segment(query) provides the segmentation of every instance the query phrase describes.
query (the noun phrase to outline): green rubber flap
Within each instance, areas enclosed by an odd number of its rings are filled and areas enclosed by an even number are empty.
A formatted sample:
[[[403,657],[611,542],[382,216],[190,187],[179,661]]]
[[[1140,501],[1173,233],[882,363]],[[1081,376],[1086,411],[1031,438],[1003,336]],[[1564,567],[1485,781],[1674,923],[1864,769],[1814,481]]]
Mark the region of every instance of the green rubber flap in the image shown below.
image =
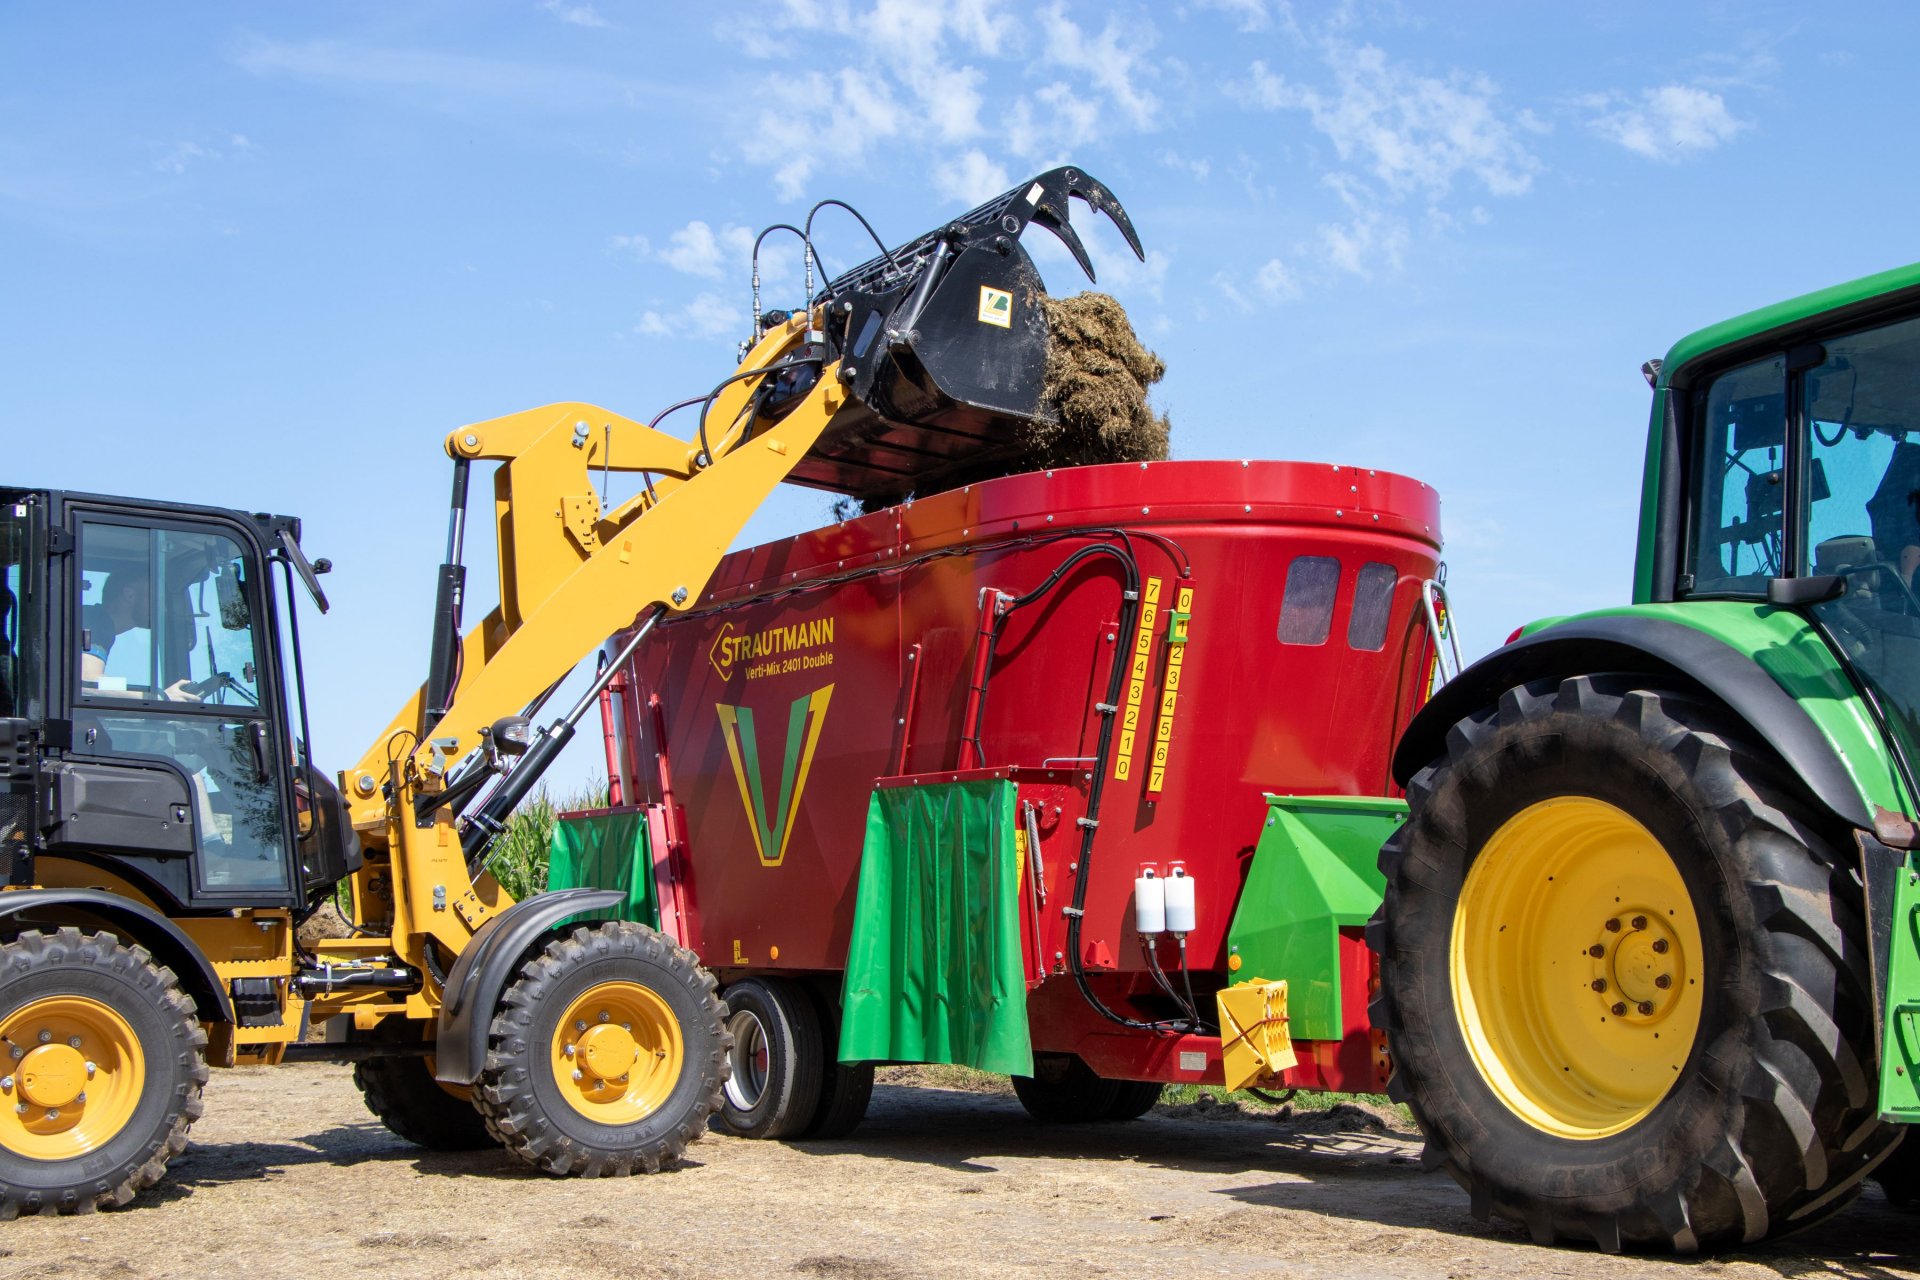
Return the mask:
[[[1019,916],[1014,782],[990,779],[876,789],[870,804],[844,988],[840,1060],[954,1063],[1000,1073],[1033,1074]]]
[[[1903,865],[1898,874],[1892,907],[1893,915],[1879,1089],[1879,1108],[1882,1118],[1891,1122],[1920,1123],[1920,978],[1920,874]]]
[[[1304,1040],[1342,1039],[1339,929],[1364,925],[1380,904],[1385,884],[1377,868],[1379,848],[1405,817],[1405,801],[1375,797],[1267,796],[1268,812],[1247,881],[1229,929],[1229,952],[1240,960],[1231,982],[1287,980],[1292,1038]]]
[[[645,811],[633,809],[556,819],[551,833],[548,889],[589,888],[615,889],[626,894],[627,902],[621,909],[582,914],[579,919],[626,919],[659,927],[658,909],[654,899],[650,849]]]

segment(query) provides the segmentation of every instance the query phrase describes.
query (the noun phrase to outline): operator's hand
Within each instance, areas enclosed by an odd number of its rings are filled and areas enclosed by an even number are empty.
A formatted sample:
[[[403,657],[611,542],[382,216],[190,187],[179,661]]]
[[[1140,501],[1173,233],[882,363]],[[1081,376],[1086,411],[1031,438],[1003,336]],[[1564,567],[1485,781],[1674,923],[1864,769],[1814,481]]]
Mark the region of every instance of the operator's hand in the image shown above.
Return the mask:
[[[175,682],[164,689],[162,693],[163,698],[170,701],[199,703],[203,700],[200,695],[192,691],[189,687],[193,682],[183,679]]]

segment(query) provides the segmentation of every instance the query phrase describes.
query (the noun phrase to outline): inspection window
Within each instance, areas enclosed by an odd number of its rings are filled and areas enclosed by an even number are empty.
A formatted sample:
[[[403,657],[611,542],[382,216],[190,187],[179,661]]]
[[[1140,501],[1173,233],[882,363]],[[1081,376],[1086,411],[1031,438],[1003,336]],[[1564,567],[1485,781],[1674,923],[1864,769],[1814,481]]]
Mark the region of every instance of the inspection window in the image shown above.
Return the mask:
[[[1292,645],[1321,645],[1328,639],[1333,606],[1339,590],[1340,562],[1335,556],[1298,556],[1289,565],[1278,628],[1280,643]]]
[[[1377,652],[1384,648],[1398,572],[1391,564],[1370,561],[1359,570],[1349,621],[1347,637],[1350,648],[1357,651]]]

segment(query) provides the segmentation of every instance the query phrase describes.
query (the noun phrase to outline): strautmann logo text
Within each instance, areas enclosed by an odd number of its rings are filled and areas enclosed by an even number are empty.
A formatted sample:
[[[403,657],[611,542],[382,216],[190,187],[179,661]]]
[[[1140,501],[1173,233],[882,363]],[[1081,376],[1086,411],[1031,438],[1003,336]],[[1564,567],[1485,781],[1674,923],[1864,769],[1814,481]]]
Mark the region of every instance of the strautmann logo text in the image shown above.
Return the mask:
[[[708,652],[711,665],[722,680],[731,680],[738,672],[751,679],[830,667],[833,661],[834,619],[828,616],[742,634],[730,620],[722,626]]]

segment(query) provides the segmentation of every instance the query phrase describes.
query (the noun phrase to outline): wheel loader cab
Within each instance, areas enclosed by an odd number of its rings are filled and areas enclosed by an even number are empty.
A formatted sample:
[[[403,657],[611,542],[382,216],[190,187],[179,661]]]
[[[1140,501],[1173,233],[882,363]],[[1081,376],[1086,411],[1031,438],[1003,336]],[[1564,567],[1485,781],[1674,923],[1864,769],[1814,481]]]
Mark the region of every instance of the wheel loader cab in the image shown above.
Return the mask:
[[[8,831],[8,839],[36,847],[11,867],[13,884],[127,887],[167,914],[300,907],[320,880],[340,875],[340,856],[317,857],[297,826],[295,774],[310,771],[290,720],[300,700],[288,698],[287,660],[294,656],[288,601],[277,597],[266,569],[285,519],[54,493],[18,496],[6,504],[0,541],[10,605],[0,667],[15,724],[25,723],[40,746],[38,766],[9,785],[38,792],[39,831]]]

